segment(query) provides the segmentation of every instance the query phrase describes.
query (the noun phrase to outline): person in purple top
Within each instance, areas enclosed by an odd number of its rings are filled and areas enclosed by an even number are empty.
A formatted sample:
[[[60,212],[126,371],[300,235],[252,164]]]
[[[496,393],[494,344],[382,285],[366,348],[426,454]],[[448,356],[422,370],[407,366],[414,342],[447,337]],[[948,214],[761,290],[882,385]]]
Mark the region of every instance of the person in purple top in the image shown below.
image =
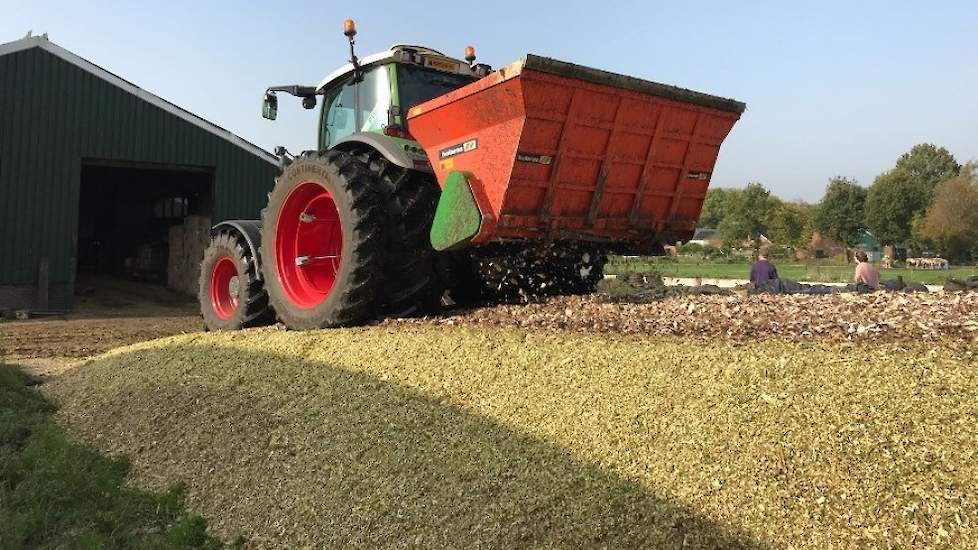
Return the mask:
[[[767,251],[766,247],[762,247],[758,253],[758,259],[752,265],[750,275],[750,279],[751,287],[756,289],[762,287],[766,281],[777,279],[778,275],[776,268],[767,258]]]

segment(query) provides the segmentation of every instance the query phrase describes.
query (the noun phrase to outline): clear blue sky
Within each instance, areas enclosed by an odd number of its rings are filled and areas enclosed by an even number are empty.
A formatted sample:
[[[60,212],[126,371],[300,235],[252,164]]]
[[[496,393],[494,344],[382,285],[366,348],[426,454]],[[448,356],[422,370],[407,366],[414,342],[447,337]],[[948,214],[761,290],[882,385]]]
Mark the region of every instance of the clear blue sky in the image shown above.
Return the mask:
[[[758,180],[784,198],[819,199],[829,176],[844,174],[867,185],[915,143],[930,142],[945,146],[962,162],[978,158],[978,0],[919,2],[819,2],[817,9],[792,2],[671,2],[613,1],[514,2],[509,0],[432,2],[330,1],[307,2],[101,2],[0,0],[0,43],[20,38],[30,29],[137,84],[264,147],[282,144],[294,151],[315,147],[316,112],[302,110],[292,98],[282,97],[278,122],[259,118],[261,93],[270,84],[315,83],[348,58],[341,20],[349,16],[357,20],[361,55],[385,49],[394,42],[420,43],[460,56],[465,45],[475,44],[481,61],[500,67],[530,52],[746,101],[749,108],[724,145],[712,184],[727,187]]]

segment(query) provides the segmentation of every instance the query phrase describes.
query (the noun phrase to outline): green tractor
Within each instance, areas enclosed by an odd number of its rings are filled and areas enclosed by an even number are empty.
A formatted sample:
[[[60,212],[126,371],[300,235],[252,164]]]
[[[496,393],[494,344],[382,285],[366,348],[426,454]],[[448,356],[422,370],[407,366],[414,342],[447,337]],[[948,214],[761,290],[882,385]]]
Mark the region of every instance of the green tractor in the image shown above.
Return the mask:
[[[282,166],[260,220],[230,220],[217,225],[201,266],[199,297],[203,317],[210,330],[226,330],[266,324],[277,318],[290,328],[306,329],[356,324],[378,316],[410,316],[434,312],[445,294],[446,277],[428,237],[440,190],[425,152],[406,130],[407,111],[416,105],[478,80],[491,72],[490,66],[475,63],[473,48],[467,48],[465,60],[454,59],[430,48],[397,44],[389,50],[358,59],[354,51],[355,26],[348,19],[344,29],[350,45],[350,62],[329,75],[318,86],[270,86],[264,96],[262,116],[273,121],[277,115],[277,92],[300,97],[306,110],[320,105],[318,148],[293,157],[281,147],[276,150]]]
[[[355,27],[348,20],[344,30],[350,44],[350,62],[314,86],[275,86],[265,91],[263,117],[276,118],[278,92],[298,96],[307,110],[321,105],[317,150],[294,156],[278,147],[281,169],[260,220],[235,220],[219,223],[202,265],[199,295],[204,320],[210,329],[235,329],[280,320],[289,328],[306,329],[357,324],[378,317],[422,315],[434,311],[446,298],[459,302],[591,293],[602,278],[608,253],[661,254],[664,244],[692,237],[721,144],[746,108],[743,102],[530,54],[496,71],[476,62],[471,46],[460,61],[426,47],[401,45],[360,60],[354,53]]]

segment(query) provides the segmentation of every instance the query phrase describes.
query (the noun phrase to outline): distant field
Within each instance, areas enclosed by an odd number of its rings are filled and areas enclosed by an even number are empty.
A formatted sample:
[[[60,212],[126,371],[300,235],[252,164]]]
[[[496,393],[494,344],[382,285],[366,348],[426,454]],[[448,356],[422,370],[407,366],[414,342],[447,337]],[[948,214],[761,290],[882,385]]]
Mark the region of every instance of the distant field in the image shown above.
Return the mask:
[[[651,258],[624,259],[615,257],[605,268],[606,274],[618,274],[631,271],[635,272],[656,271],[667,277],[692,277],[715,278],[746,279],[750,271],[750,262],[728,264],[724,263],[696,262],[684,258],[677,262]],[[847,282],[851,280],[854,268],[850,265],[833,265],[818,263],[782,263],[775,261],[780,277],[802,281],[827,282]],[[953,267],[948,270],[930,270],[892,269],[881,270],[883,279],[891,279],[901,275],[906,282],[912,282],[935,285],[942,285],[951,277],[961,279],[978,274],[978,267]]]

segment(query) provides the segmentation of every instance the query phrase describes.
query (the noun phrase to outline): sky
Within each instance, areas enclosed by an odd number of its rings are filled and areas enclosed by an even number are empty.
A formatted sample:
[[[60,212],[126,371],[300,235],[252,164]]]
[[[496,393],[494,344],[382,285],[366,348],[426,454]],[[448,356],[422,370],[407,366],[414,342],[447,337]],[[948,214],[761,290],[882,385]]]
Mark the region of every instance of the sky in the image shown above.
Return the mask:
[[[461,58],[465,45],[475,45],[480,61],[499,67],[532,53],[741,100],[749,106],[722,147],[711,185],[736,188],[757,180],[783,199],[819,200],[830,176],[843,175],[868,185],[916,143],[929,142],[946,147],[962,162],[978,159],[978,0],[919,2],[822,0],[816,8],[796,2],[535,1],[332,1],[256,2],[234,1],[103,2],[0,0],[0,43],[46,32],[52,41],[138,85],[265,148],[284,145],[294,152],[316,147],[317,111],[304,111],[291,96],[281,96],[277,122],[260,118],[261,97],[267,85],[313,84],[348,60],[348,49],[341,25],[346,17],[357,20],[359,56],[387,49],[393,43],[419,43]]]

